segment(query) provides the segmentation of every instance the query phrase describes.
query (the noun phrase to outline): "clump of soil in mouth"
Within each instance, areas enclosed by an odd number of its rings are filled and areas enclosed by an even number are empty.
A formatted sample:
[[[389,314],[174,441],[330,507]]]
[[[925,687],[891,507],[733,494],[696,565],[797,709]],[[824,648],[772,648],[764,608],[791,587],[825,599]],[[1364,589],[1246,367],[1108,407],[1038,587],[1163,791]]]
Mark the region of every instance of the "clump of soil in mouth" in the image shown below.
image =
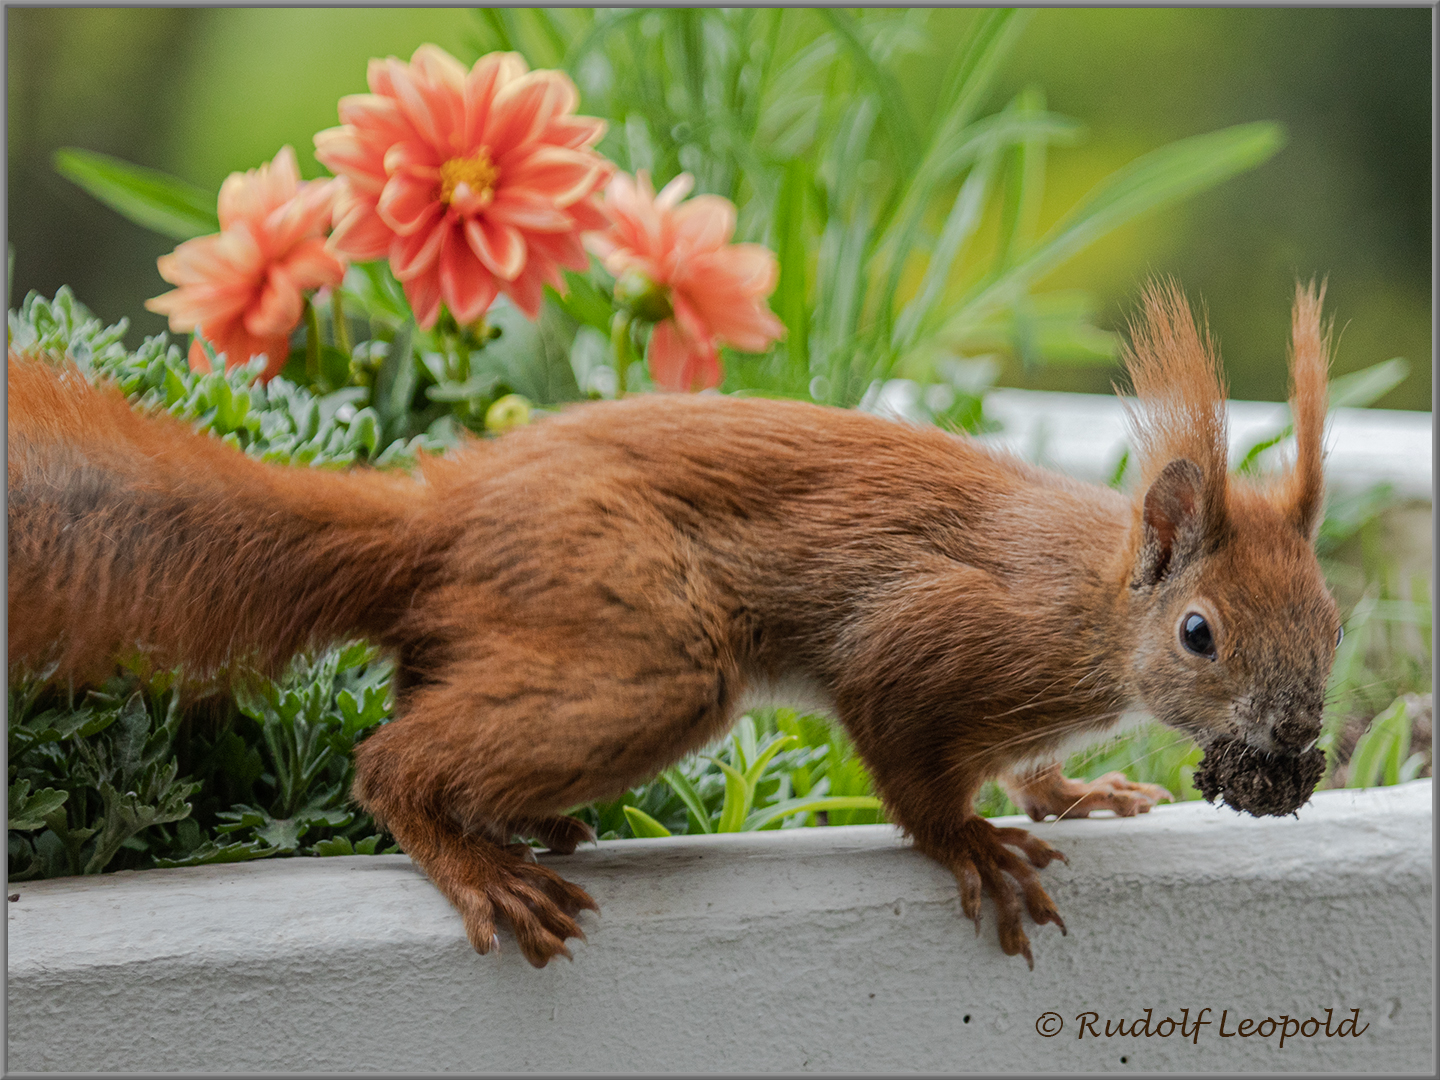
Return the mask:
[[[1255,816],[1283,816],[1292,813],[1307,801],[1325,773],[1325,752],[1315,748],[1296,754],[1271,754],[1250,746],[1238,738],[1218,739],[1209,745],[1192,781],[1207,801],[1214,802],[1218,795],[1231,807]]]

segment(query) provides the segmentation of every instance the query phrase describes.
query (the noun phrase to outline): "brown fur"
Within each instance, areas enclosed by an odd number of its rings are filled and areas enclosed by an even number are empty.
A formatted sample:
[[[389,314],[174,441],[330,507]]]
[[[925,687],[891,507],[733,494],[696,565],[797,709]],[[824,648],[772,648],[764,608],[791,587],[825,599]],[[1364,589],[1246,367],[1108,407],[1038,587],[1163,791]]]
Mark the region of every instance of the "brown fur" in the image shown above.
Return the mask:
[[[1304,480],[1262,493],[1226,479],[1223,413],[1214,361],[1175,289],[1151,290],[1130,362],[1141,395],[1137,434],[1144,482],[1133,498],[1048,473],[945,432],[789,401],[656,395],[585,406],[423,465],[418,477],[270,467],[166,418],[133,413],[119,395],[40,362],[10,359],[10,661],[90,678],[135,646],[204,674],[246,662],[271,671],[299,647],[366,633],[398,657],[398,716],[358,748],[356,794],[461,911],[476,949],[492,948],[496,918],[509,922],[532,963],[563,953],[590,898],[508,842],[518,832],[568,852],[586,835],[566,809],[620,792],[724,733],[747,688],[799,678],[829,699],[871,770],[892,818],[958,878],[964,911],[978,923],[982,892],[994,897],[1004,951],[1031,956],[1019,911],[1064,926],[1034,872],[1059,854],[1021,829],[998,829],[974,814],[972,799],[985,778],[1005,774],[1035,794],[1028,808],[1063,814],[1064,778],[1045,767],[1074,736],[1100,734],[1137,698],[1164,720],[1201,736],[1238,734],[1282,751],[1310,731],[1333,649],[1337,618],[1309,546],[1318,465],[1308,449],[1323,417],[1324,358],[1310,334],[1319,304],[1297,306],[1296,374]],[[1176,641],[1176,619],[1199,606],[1215,626],[1219,658],[1188,655]],[[1158,792],[1123,795],[1113,783],[1093,805],[1152,804]]]

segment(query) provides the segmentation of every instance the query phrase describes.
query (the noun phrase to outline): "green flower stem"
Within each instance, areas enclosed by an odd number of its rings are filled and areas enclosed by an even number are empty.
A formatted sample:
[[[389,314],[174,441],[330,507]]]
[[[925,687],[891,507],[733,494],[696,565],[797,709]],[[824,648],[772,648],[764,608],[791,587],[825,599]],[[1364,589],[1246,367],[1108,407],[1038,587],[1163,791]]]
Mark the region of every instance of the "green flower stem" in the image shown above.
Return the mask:
[[[312,383],[318,381],[320,374],[320,365],[321,333],[317,313],[312,303],[307,299],[303,316],[306,327],[306,373]]]
[[[622,398],[626,392],[626,381],[628,368],[634,357],[630,341],[631,315],[623,310],[617,312],[612,322],[612,331],[611,338],[616,360],[616,399]]]
[[[334,338],[336,347],[349,356],[351,352],[351,346],[348,333],[341,294],[338,288],[331,291],[331,303]]]

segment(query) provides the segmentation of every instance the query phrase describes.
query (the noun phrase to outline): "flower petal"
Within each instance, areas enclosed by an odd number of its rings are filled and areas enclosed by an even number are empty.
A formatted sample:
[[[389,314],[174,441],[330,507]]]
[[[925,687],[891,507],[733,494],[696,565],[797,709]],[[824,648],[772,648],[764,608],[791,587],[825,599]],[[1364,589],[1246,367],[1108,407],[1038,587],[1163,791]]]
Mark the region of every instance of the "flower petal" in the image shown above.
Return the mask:
[[[664,389],[675,391],[686,391],[710,388],[719,385],[723,377],[717,351],[710,341],[685,335],[671,318],[654,325],[647,351],[648,366],[653,378]]]
[[[515,305],[532,320],[538,318],[540,307],[543,300],[543,286],[545,282],[538,261],[527,265],[513,281],[502,280],[498,282],[500,288]]]
[[[576,229],[582,232],[589,232],[607,229],[610,221],[597,198],[591,196],[574,202],[565,208],[567,213],[572,217]]]
[[[483,266],[466,242],[462,229],[458,226],[447,229],[439,258],[438,273],[441,297],[457,321],[462,324],[473,323],[482,316],[494,300],[498,290],[493,274]]]
[[[334,255],[323,237],[317,236],[300,241],[280,264],[299,289],[308,290],[338,285],[343,279],[345,271],[345,262]]]
[[[404,282],[431,270],[438,255],[443,235],[442,218],[436,203],[436,209],[426,225],[408,236],[396,235],[392,241],[389,254],[391,269],[397,279]]]
[[[344,211],[342,217],[338,206],[336,223],[331,235],[330,245],[338,253],[354,261],[368,261],[386,256],[395,233],[376,213],[374,201],[354,200]]]
[[[587,116],[571,115],[552,116],[538,137],[539,141],[547,144],[570,148],[578,148],[592,146],[602,138],[608,126],[605,120]]]
[[[314,136],[316,159],[347,182],[353,190],[378,196],[387,178],[383,163],[383,153],[378,153],[368,146],[349,128],[341,127],[323,130]]]
[[[608,179],[609,165],[593,152],[538,145],[518,160],[513,156],[502,164],[502,189],[519,188],[541,195],[563,208],[590,194]]]
[[[672,217],[673,244],[683,255],[714,250],[725,244],[733,234],[736,222],[734,205],[727,199],[712,195],[699,195],[674,210]]]
[[[243,322],[246,331],[256,336],[287,334],[298,324],[303,313],[304,300],[299,288],[283,266],[276,266],[271,268],[257,302],[246,311]]]
[[[338,180],[308,182],[302,185],[296,196],[271,212],[264,222],[264,231],[268,234],[267,247],[274,256],[281,257],[305,237],[322,235],[329,230],[336,198],[339,191]]]
[[[413,126],[421,141],[430,145],[444,158],[462,151],[464,108],[462,97],[463,85],[463,69],[435,45],[421,45],[410,66],[393,59],[389,63],[391,85],[403,115]],[[436,55],[449,59],[454,68],[447,67]]]
[[[486,268],[504,281],[514,280],[524,267],[527,250],[525,239],[519,230],[509,225],[490,222],[483,218],[470,218],[465,221],[465,235],[470,247]]]
[[[417,139],[417,134],[393,96],[374,94],[355,94],[342,97],[338,104],[338,114],[342,124],[351,129],[354,135],[372,148],[386,146],[395,142]]]
[[[464,144],[467,154],[482,146],[482,137],[495,94],[503,87],[526,73],[528,66],[520,54],[513,52],[487,54],[480,58],[466,77],[463,92],[465,112],[464,133]]]
[[[268,381],[282,369],[289,353],[288,335],[252,335],[238,322],[201,327],[197,332],[197,340],[192,343],[189,357],[192,370],[209,370],[209,364],[199,343],[199,337],[209,341],[217,354],[224,356],[224,366],[227,371],[248,363],[252,357],[264,354],[267,358],[267,365],[260,377],[262,381]]]
[[[438,197],[438,184],[431,184],[406,175],[397,175],[390,178],[380,196],[376,209],[382,220],[399,235],[408,236],[427,227],[443,209]]]
[[[672,179],[653,199],[656,208],[662,211],[672,209],[693,190],[694,182],[693,175],[687,172],[682,172]]]
[[[485,211],[485,216],[492,221],[525,230],[554,233],[574,229],[574,221],[568,212],[557,207],[553,201],[534,191],[514,186],[510,186],[497,191]]]
[[[295,195],[300,179],[294,150],[286,144],[272,161],[261,165],[258,169],[232,173],[222,184],[217,202],[217,213],[223,232],[241,221],[259,221]]]
[[[403,282],[404,291],[419,326],[423,329],[432,329],[438,319],[441,300],[441,294],[438,271],[432,266],[429,270]]]
[[[517,148],[536,140],[547,125],[552,116],[572,112],[578,100],[578,94],[567,75],[557,71],[532,71],[499,88],[493,99],[481,138],[482,142],[490,148],[493,159],[498,161]]]
[[[589,261],[579,237],[574,231],[564,233],[535,233],[527,236],[530,259],[541,258],[576,271],[583,271],[588,267]],[[560,290],[564,279],[557,273],[556,277],[562,283],[555,286]]]

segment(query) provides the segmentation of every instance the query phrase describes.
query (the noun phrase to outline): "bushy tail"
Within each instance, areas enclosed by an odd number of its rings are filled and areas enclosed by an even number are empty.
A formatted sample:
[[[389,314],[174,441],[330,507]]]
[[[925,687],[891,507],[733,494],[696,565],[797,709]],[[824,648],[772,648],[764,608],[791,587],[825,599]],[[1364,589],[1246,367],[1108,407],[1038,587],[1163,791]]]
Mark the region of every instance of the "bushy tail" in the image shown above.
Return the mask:
[[[437,561],[443,542],[428,529],[426,486],[407,477],[369,472],[341,473],[260,463],[166,414],[139,414],[116,389],[91,386],[76,370],[12,355],[8,365],[8,457],[9,663],[83,681],[101,678],[127,653],[146,652],[160,668],[179,665],[200,678],[248,666],[272,674],[297,651],[349,635],[369,635],[380,641]]]

